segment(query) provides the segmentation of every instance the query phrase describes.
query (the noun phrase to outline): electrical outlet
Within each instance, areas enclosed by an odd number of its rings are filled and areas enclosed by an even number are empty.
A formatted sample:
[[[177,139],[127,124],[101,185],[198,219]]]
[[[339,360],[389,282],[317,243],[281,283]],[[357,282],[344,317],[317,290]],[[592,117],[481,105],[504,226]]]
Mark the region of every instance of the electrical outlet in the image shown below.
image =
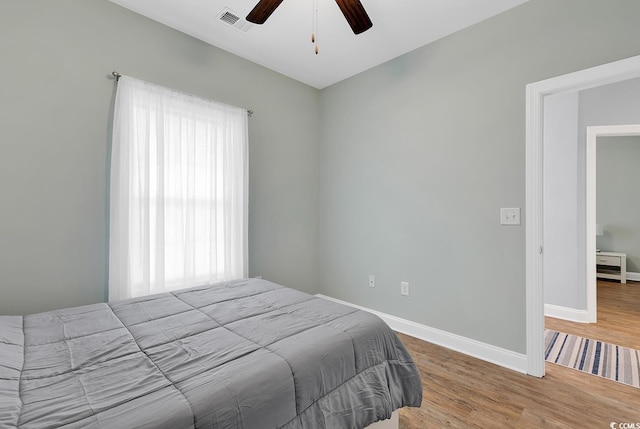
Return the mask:
[[[369,275],[369,287],[374,288],[375,286],[375,277],[373,275]]]
[[[409,283],[407,282],[401,282],[401,295],[408,296],[409,296]]]
[[[500,225],[521,225],[520,216],[520,208],[500,208]]]

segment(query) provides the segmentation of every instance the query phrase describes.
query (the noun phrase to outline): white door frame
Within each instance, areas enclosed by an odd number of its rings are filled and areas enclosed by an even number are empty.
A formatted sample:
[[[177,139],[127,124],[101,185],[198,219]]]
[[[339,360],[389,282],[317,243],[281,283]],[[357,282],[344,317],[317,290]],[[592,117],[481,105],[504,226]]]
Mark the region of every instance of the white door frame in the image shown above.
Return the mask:
[[[544,98],[551,95],[578,91],[640,77],[640,55],[630,58],[526,85],[526,212],[526,336],[527,374],[539,377],[544,376],[544,296],[542,252],[543,248],[543,164]]]
[[[596,155],[596,143],[598,137],[633,136],[640,135],[640,124],[625,125],[587,126],[586,154],[586,249],[587,285],[586,302],[589,322],[597,322],[597,290],[596,267]]]

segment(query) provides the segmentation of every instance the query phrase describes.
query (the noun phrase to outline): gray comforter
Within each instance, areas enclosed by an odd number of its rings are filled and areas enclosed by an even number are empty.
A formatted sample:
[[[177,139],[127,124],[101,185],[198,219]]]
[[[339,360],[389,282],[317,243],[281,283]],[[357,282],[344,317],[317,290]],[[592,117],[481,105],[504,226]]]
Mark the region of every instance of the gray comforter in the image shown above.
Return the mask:
[[[393,410],[403,406],[420,406],[422,391],[420,377],[412,360],[397,336],[376,316],[262,280],[251,279],[114,302],[91,305],[26,316],[0,316],[0,428],[172,428],[361,428],[377,420],[389,418]]]

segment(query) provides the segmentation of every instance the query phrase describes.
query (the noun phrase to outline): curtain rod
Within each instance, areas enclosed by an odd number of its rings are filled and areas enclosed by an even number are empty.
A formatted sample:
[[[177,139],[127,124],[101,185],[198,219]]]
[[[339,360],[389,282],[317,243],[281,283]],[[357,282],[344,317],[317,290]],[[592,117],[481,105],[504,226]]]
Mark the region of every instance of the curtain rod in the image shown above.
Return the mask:
[[[115,78],[117,82],[122,75],[119,72],[115,71],[114,71],[111,73],[114,78]],[[246,110],[249,117],[250,117],[253,115],[254,111],[250,109],[248,109]]]

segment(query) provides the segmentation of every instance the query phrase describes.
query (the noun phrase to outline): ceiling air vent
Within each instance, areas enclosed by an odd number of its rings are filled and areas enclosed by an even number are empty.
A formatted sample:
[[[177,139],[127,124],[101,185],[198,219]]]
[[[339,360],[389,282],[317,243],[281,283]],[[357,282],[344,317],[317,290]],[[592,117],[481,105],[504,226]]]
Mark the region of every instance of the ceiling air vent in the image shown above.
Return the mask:
[[[241,18],[227,10],[220,16],[220,20],[221,20],[231,25],[234,25]]]
[[[235,13],[228,8],[224,8],[219,14],[218,19],[226,23],[243,32],[247,32],[253,25],[247,21],[241,18]]]

